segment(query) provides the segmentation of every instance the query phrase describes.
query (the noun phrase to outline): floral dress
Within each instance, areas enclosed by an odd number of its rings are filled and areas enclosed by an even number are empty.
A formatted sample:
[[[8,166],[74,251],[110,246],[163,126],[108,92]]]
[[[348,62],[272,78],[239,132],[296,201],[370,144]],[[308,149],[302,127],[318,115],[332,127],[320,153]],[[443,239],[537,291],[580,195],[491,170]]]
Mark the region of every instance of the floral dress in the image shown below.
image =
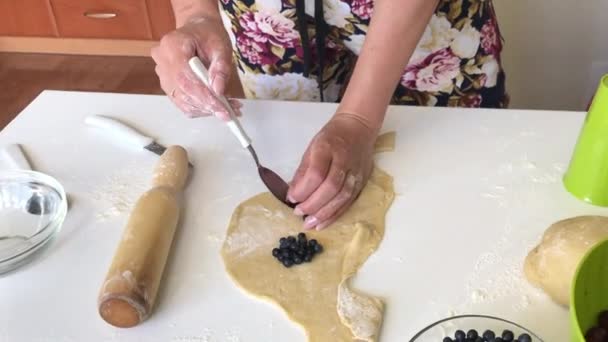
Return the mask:
[[[363,44],[373,12],[374,0],[220,0],[222,19],[230,37],[234,52],[234,57],[245,93],[248,98],[311,101],[339,101]],[[435,106],[486,107],[501,108],[508,106],[508,96],[505,89],[505,78],[500,58],[502,40],[491,0],[441,0],[405,69],[393,96],[392,104]]]

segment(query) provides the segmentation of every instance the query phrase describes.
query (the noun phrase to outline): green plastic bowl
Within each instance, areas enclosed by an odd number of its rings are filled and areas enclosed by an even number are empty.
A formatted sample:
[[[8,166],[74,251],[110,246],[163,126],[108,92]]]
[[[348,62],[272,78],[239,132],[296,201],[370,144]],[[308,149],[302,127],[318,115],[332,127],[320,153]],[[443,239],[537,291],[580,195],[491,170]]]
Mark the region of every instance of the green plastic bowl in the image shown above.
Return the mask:
[[[585,335],[588,330],[596,324],[599,313],[604,310],[608,310],[608,240],[603,240],[594,246],[583,258],[576,272],[571,292],[570,314],[571,328],[571,342],[585,342]]]

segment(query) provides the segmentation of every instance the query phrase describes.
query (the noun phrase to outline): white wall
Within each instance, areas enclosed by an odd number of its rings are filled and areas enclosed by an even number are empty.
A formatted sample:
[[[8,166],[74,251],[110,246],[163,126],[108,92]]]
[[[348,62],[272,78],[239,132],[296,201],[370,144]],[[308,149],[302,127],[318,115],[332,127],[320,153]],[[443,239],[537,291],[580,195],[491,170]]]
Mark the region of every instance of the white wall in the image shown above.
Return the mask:
[[[502,33],[506,41],[503,56],[503,61],[507,76],[507,86],[512,98],[511,108],[574,110],[584,110],[588,99],[593,94],[601,76],[608,73],[608,0],[493,0],[495,5]]]

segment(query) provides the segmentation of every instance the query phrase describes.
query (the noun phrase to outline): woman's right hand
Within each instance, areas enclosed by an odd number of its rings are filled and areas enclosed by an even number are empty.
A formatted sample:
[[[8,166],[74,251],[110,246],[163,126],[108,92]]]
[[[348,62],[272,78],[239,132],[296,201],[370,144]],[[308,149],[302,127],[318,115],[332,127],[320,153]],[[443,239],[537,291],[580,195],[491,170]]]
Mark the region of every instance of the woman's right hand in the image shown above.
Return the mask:
[[[189,20],[179,28],[165,35],[161,40],[159,45],[154,47],[151,52],[152,57],[157,64],[155,70],[160,80],[160,84],[163,90],[177,106],[189,117],[196,117],[214,115],[224,120],[229,118],[227,111],[216,97],[216,93],[223,96],[232,74],[232,48],[227,34],[219,18],[197,17]],[[188,60],[197,55],[209,69],[210,89],[201,82],[189,68]],[[236,111],[241,107],[240,103],[235,100],[229,100]]]

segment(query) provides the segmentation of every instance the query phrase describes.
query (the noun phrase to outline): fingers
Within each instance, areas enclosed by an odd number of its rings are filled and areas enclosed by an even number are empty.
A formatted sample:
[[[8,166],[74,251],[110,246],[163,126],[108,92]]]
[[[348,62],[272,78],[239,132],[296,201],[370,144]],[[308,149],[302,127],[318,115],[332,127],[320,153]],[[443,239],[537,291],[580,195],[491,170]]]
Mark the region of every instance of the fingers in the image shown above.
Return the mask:
[[[196,44],[193,38],[178,31],[174,31],[162,37],[160,43],[151,50],[151,55],[156,64],[155,71],[159,78],[161,87],[179,109],[189,116],[193,116],[202,110],[192,104],[186,93],[181,89],[183,81],[179,80],[177,76],[180,72],[187,64],[187,60],[196,54]]]
[[[224,95],[233,70],[232,63],[232,54],[233,52],[230,44],[226,44],[225,37],[222,39],[215,37],[208,40],[204,46],[200,46],[201,54],[205,55],[208,59],[209,65],[208,69],[209,73],[210,86],[213,92],[218,95]]]
[[[223,37],[224,33],[218,27],[197,26],[171,32],[163,37],[158,45],[151,49],[151,55],[157,65],[155,69],[160,81],[161,87],[179,109],[190,117],[208,116],[212,114],[224,120],[229,118],[228,111],[216,96],[214,91],[208,87],[191,71],[188,63],[189,59],[198,54],[203,61],[210,61],[210,79],[211,85],[219,94],[223,94],[231,74],[231,52]],[[240,115],[240,103],[232,101],[236,114]],[[208,25],[203,23],[194,23],[198,25]],[[199,48],[204,45],[204,49]]]
[[[173,65],[186,63],[192,57],[196,55],[196,41],[192,35],[185,34],[179,31],[174,31],[162,37],[159,44],[153,47],[151,51],[151,56],[156,63],[156,64],[167,68]]]
[[[308,199],[310,195],[318,189],[325,179],[330,169],[332,153],[329,147],[324,144],[315,144],[314,142],[310,145],[310,149],[306,152],[300,165],[292,181],[292,185],[288,192],[288,200],[293,203],[300,203]]]
[[[341,162],[337,162],[336,160],[332,160],[330,170],[327,176],[320,186],[303,202],[299,203],[295,208],[294,213],[299,216],[306,215],[310,215],[315,213],[320,209],[331,201],[343,188],[346,177],[345,163]]]
[[[228,100],[231,106],[236,110],[240,110],[243,106],[242,102],[235,98],[229,98]]]
[[[202,117],[207,116],[212,116],[213,112],[202,108],[192,103],[192,97],[189,96],[180,89],[176,89],[172,96],[173,101],[184,114],[190,118]]]
[[[241,117],[242,115],[241,109],[243,106],[243,104],[237,99],[233,98],[229,98],[228,101],[233,110],[237,117]]]
[[[231,61],[230,57],[226,58],[223,54],[211,60],[209,71],[209,75],[211,84],[211,88],[215,94],[220,95],[224,95],[231,75],[232,70],[232,65],[228,62]]]
[[[346,211],[354,201],[361,190],[363,185],[363,177],[354,175],[349,173],[346,178],[344,185],[337,195],[330,201],[315,213],[306,219],[312,222],[305,222],[305,229],[314,229],[319,230],[323,229],[332,223]],[[308,218],[313,217],[312,220]]]
[[[347,203],[333,215],[329,218],[324,221],[324,222],[320,223],[315,227],[314,228],[315,230],[320,231],[326,228],[335,222],[341,216],[348,210],[355,198],[354,198],[349,202]]]
[[[178,88],[184,95],[184,99],[187,103],[200,110],[206,112],[210,112],[223,119],[229,116],[227,110],[224,106],[212,92],[208,87],[203,84],[186,65],[187,70],[183,70],[177,73],[177,84]]]

